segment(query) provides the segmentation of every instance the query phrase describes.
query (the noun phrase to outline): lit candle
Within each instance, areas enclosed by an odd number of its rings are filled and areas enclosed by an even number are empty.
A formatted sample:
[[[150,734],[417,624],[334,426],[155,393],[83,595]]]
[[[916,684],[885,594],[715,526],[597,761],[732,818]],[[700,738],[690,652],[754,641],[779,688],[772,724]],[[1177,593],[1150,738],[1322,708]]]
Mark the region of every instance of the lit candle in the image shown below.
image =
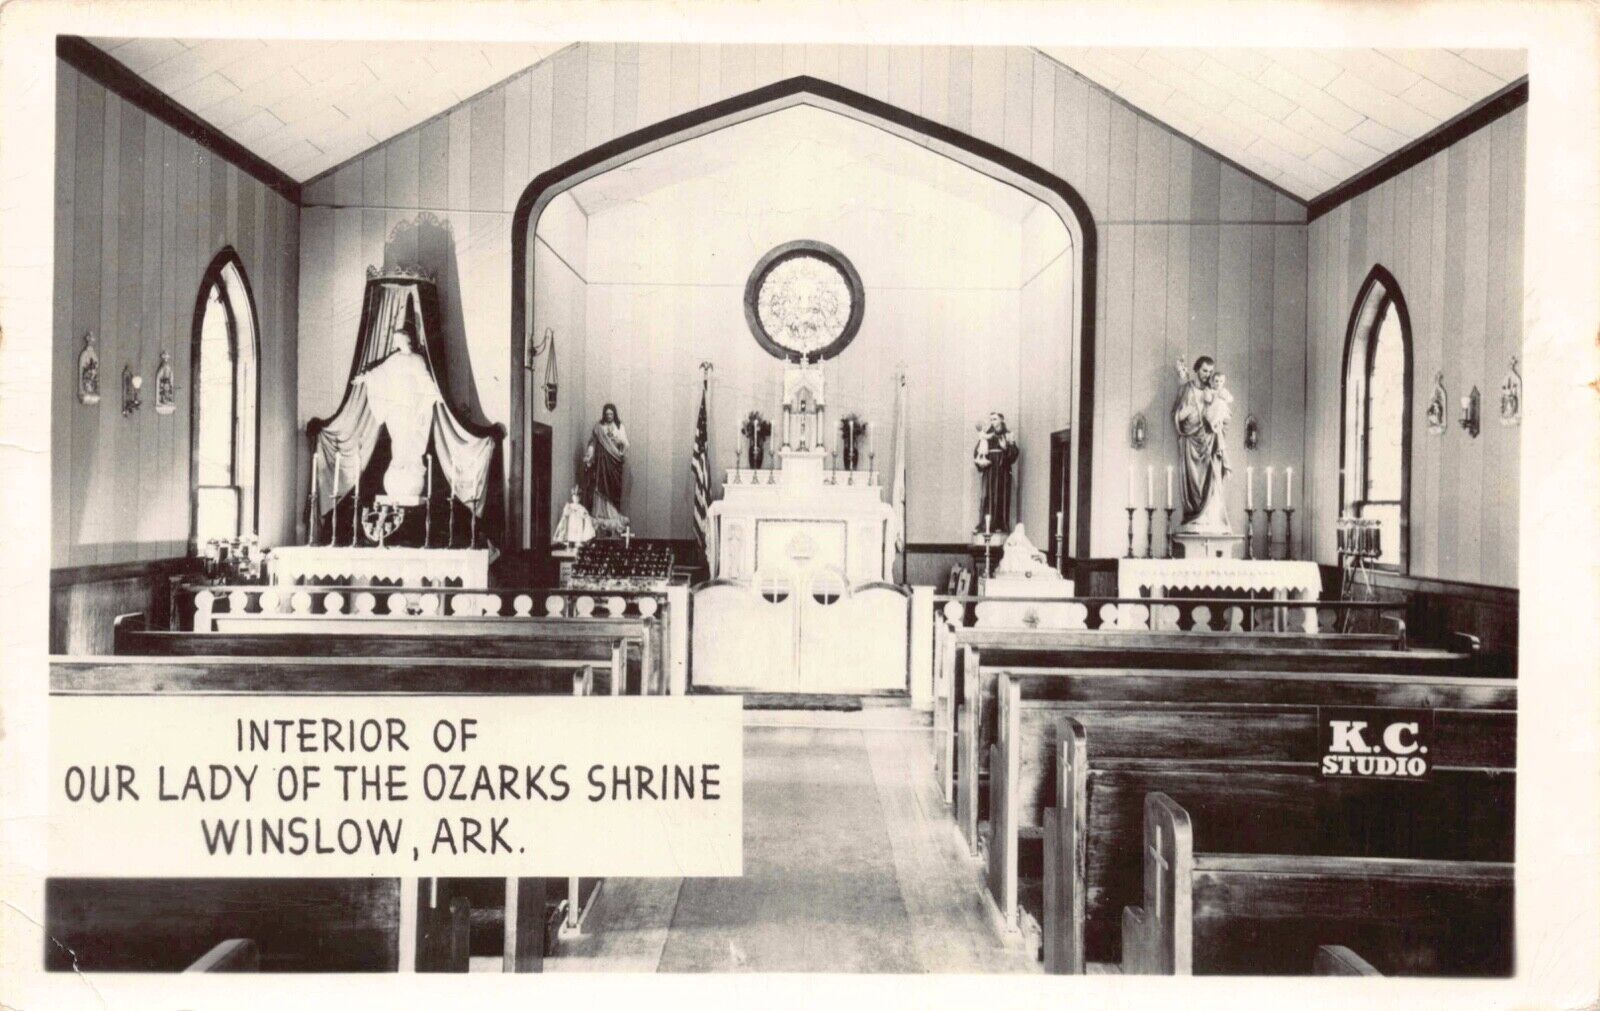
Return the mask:
[[[1247,466],[1247,473],[1246,483],[1247,495],[1247,508],[1253,509],[1253,492],[1254,470],[1254,466]]]
[[[1166,466],[1166,508],[1169,510],[1173,509],[1173,484],[1174,468],[1170,464]]]
[[[1293,509],[1293,482],[1294,468],[1290,467],[1286,469],[1286,508]]]
[[[1273,507],[1273,483],[1274,467],[1269,466],[1265,468],[1266,488],[1266,508],[1270,511]]]
[[[1135,506],[1136,492],[1136,465],[1131,463],[1128,470],[1127,501],[1129,507]]]
[[[1146,508],[1153,507],[1153,466],[1147,466],[1146,497]]]

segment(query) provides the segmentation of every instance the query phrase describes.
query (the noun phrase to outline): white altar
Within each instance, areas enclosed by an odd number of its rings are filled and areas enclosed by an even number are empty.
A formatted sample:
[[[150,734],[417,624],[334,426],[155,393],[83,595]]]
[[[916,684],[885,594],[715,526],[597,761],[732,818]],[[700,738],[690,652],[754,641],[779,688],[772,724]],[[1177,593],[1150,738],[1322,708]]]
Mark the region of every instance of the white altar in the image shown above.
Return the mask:
[[[731,470],[726,473],[722,498],[710,506],[708,516],[713,544],[713,578],[748,579],[757,572],[776,575],[803,569],[836,569],[850,585],[891,579],[894,560],[889,530],[893,514],[873,473],[830,470],[827,453],[819,449],[779,451],[781,467],[767,471]]]
[[[1188,558],[1120,559],[1118,565],[1118,593],[1119,597],[1160,596],[1179,590],[1195,594],[1211,591],[1259,593],[1279,599],[1317,600],[1320,596],[1322,573],[1315,562],[1217,557],[1192,557]]]
[[[325,581],[332,578],[344,580],[349,585],[369,585],[377,578],[409,587],[428,585],[443,586],[446,579],[459,580],[462,587],[479,588],[488,586],[489,551],[485,549],[460,549],[384,547],[375,548],[322,546],[285,546],[271,549],[267,557],[269,582],[279,585],[304,584],[313,578]]]

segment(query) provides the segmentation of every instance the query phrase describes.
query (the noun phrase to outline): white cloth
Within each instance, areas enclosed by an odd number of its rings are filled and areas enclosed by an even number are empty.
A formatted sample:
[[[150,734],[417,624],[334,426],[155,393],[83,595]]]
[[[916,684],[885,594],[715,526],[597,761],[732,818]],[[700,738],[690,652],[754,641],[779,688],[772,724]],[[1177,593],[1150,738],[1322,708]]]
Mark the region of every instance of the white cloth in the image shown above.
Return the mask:
[[[1321,574],[1316,562],[1205,557],[1200,558],[1136,559],[1120,559],[1118,565],[1118,595],[1124,597],[1137,597],[1145,588],[1157,594],[1175,590],[1267,591],[1298,595],[1300,599],[1314,600],[1320,598]]]

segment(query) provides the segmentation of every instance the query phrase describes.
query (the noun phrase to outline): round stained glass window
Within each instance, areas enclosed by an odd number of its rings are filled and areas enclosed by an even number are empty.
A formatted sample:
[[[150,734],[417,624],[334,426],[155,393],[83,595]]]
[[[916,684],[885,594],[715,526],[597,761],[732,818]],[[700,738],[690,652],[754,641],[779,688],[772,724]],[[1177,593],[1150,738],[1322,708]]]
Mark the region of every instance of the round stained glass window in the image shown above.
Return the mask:
[[[843,253],[823,243],[802,239],[779,246],[762,257],[751,274],[745,292],[746,318],[756,339],[771,355],[788,360],[816,362],[834,357],[846,347],[859,330],[865,305],[860,277]]]

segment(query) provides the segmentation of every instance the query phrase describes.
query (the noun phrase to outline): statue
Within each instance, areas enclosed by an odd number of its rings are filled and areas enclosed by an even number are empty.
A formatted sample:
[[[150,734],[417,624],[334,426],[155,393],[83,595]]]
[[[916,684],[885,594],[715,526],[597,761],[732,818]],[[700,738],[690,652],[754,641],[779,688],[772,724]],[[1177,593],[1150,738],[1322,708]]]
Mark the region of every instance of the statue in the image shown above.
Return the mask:
[[[1225,449],[1225,437],[1231,420],[1233,396],[1225,390],[1225,376],[1217,372],[1213,358],[1202,356],[1195,361],[1192,375],[1180,360],[1177,365],[1181,386],[1173,406],[1173,419],[1178,439],[1183,480],[1183,500],[1181,533],[1231,533],[1224,497],[1225,481],[1231,471]]]
[[[1003,546],[1003,557],[994,570],[994,575],[1000,577],[1041,578],[1059,580],[1063,578],[1049,563],[1044,553],[1032,544],[1025,531],[1024,524],[1018,523],[1006,539]]]
[[[979,472],[981,484],[980,514],[976,530],[984,533],[1009,531],[1010,525],[1013,482],[1011,466],[1019,457],[1019,449],[1009,434],[1003,414],[992,411],[974,449],[974,462]]]
[[[413,503],[422,502],[426,478],[424,457],[432,431],[435,406],[442,400],[420,348],[415,318],[408,312],[401,314],[394,327],[394,350],[354,381],[365,385],[369,404],[376,421],[387,429],[390,439],[391,459],[383,477],[384,492],[391,497]]]
[[[570,499],[564,508],[552,537],[553,542],[574,546],[578,546],[593,540],[596,534],[595,524],[590,514],[580,501],[578,487],[574,486],[571,491]]]
[[[599,420],[592,428],[590,440],[584,450],[582,479],[584,503],[591,515],[598,531],[603,534],[619,535],[629,524],[628,519],[620,510],[623,486],[624,458],[628,443],[627,435],[614,403],[605,403]]]

